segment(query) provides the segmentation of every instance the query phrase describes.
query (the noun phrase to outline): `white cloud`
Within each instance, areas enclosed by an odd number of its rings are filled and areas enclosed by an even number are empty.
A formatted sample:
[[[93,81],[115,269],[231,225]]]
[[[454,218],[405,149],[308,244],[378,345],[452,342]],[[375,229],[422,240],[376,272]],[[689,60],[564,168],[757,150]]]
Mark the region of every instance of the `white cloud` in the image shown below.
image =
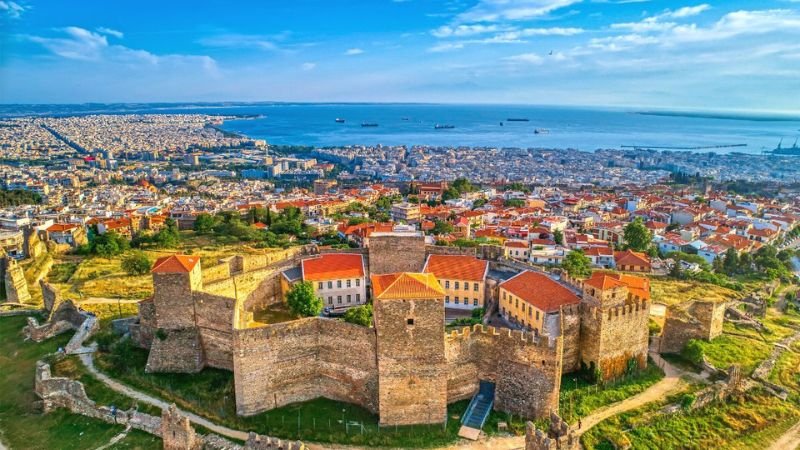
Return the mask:
[[[683,18],[695,16],[712,8],[709,4],[702,4],[700,5],[683,7],[671,12],[665,13],[665,17],[679,18]]]
[[[478,4],[457,16],[456,20],[461,23],[488,22],[514,21],[530,19],[545,16],[551,12],[580,2],[582,0],[480,0]]]
[[[432,35],[439,38],[456,37],[464,37],[487,33],[496,32],[502,30],[496,25],[491,25],[471,24],[473,25],[442,26],[436,29],[431,32]]]
[[[461,49],[464,47],[464,43],[453,43],[448,42],[444,43],[440,43],[433,46],[428,49],[429,52],[434,52],[434,53],[451,51]]]
[[[0,0],[0,11],[4,11],[7,16],[13,19],[19,19],[26,10],[26,8],[12,1],[8,1]]]
[[[507,61],[538,65],[544,63],[544,58],[536,53],[525,53],[502,58]]]
[[[344,52],[344,55],[349,56],[359,55],[364,53],[364,50],[360,48],[350,48]]]
[[[309,71],[314,69],[316,67],[316,63],[310,62],[306,62],[301,65],[301,69],[305,71]]]
[[[272,51],[276,51],[280,49],[276,42],[281,38],[278,36],[248,35],[244,34],[221,34],[200,39],[198,42],[203,46],[219,48],[247,48]]]
[[[113,36],[120,39],[124,37],[124,34],[120,31],[114,29],[103,27],[99,27],[95,29],[99,33],[107,35]]]
[[[553,27],[549,28],[528,28],[510,31],[496,35],[508,39],[517,39],[536,36],[571,36],[583,33],[585,30],[578,28],[566,27],[568,28],[560,27]]]
[[[65,59],[98,63],[104,62],[155,66],[159,65],[190,66],[215,73],[217,69],[215,60],[209,56],[201,55],[189,55],[177,54],[157,55],[142,49],[134,49],[119,45],[110,45],[105,35],[78,27],[71,26],[61,30],[65,36],[60,37],[24,36],[28,41],[37,43],[53,54]]]
[[[707,4],[699,4],[701,5],[683,7],[676,10],[667,10],[657,15],[646,18],[638,22],[616,23],[611,25],[611,29],[626,29],[636,33],[643,33],[669,30],[679,25],[673,21],[664,21],[664,19],[682,19],[695,16],[712,8]]]

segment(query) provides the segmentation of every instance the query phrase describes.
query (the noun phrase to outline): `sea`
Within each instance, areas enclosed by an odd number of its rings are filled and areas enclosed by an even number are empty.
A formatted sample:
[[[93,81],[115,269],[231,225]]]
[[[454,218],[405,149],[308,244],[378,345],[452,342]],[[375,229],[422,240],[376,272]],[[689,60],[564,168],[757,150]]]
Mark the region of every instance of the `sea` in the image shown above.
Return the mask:
[[[506,105],[328,103],[180,103],[48,105],[0,105],[0,118],[28,115],[55,116],[102,114],[160,114],[193,113],[243,116],[238,119],[226,120],[222,126],[224,130],[267,141],[272,144],[318,146],[375,145],[407,145],[573,149],[592,151],[598,149],[643,148],[680,151],[759,154],[774,149],[779,143],[788,148],[800,137],[800,115],[689,112],[639,109]],[[362,123],[378,124],[373,127],[362,127]],[[453,127],[436,129],[437,124]],[[336,123],[337,118],[344,119],[344,123]]]

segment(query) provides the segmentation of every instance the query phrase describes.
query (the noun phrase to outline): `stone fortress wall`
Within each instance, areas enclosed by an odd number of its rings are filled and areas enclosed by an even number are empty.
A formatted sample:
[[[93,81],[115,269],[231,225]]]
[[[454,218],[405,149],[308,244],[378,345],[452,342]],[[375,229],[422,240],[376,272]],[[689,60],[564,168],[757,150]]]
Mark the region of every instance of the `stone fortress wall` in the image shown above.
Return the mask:
[[[139,303],[139,322],[131,326],[131,335],[142,347],[150,349],[148,372],[197,372],[208,366],[234,371],[237,414],[251,415],[295,402],[322,397],[354,403],[380,415],[381,425],[443,422],[448,403],[473,396],[481,379],[496,382],[496,409],[531,418],[539,418],[557,410],[561,374],[579,369],[581,361],[597,362],[608,378],[625,369],[631,357],[646,365],[647,339],[647,305],[620,305],[609,308],[591,308],[583,304],[549,316],[549,335],[536,337],[515,331],[479,326],[445,334],[444,309],[442,301],[396,300],[375,303],[375,328],[367,328],[322,318],[310,318],[275,324],[252,322],[252,313],[280,300],[280,279],[282,270],[297,266],[302,257],[318,253],[315,247],[304,247],[267,257],[235,256],[201,273],[199,263],[191,273],[154,274],[154,296]],[[350,250],[366,256],[371,273],[399,271],[421,272],[427,253],[422,236],[379,235],[370,237],[370,248]],[[492,253],[478,248],[444,252],[488,256]]]
[[[696,300],[686,304],[668,306],[658,349],[660,353],[677,353],[681,352],[689,340],[694,339],[711,340],[721,334],[726,310],[728,305],[724,302]]]

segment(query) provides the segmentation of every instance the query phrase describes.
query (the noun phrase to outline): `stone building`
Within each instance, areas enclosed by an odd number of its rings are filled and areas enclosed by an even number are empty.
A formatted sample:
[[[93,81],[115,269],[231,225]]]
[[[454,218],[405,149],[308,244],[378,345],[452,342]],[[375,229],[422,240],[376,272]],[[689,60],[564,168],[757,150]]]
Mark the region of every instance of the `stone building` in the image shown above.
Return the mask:
[[[469,255],[428,255],[423,272],[434,274],[439,281],[445,292],[445,308],[470,309],[485,307],[485,292],[486,282],[489,266],[489,262]]]
[[[687,304],[673,305],[667,308],[664,326],[660,337],[658,349],[662,353],[680,353],[690,339],[700,339],[710,341],[721,334],[727,305],[725,302],[716,302],[708,300],[695,300]]]

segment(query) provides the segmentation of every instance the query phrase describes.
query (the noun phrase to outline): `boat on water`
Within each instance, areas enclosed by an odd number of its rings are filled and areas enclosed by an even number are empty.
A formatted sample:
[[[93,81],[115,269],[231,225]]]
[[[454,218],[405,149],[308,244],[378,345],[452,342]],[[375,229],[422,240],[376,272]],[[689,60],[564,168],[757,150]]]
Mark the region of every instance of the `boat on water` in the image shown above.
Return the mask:
[[[336,118],[335,121],[337,123],[345,123],[345,119],[341,118]]]
[[[800,147],[798,147],[798,139],[796,139],[792,147],[782,147],[783,139],[781,139],[777,147],[773,151],[772,149],[772,154],[777,155],[800,156]]]
[[[433,127],[436,129],[452,129],[456,127],[454,125],[444,124],[437,124]]]
[[[550,132],[550,130],[548,129],[542,128],[538,128],[534,130],[534,134],[549,134]]]
[[[361,127],[378,127],[378,125],[377,123],[363,122],[361,123]]]
[[[529,119],[527,118],[507,118],[506,121],[511,122],[529,122]]]
[[[401,120],[404,121],[408,121],[411,119],[408,117],[401,117]]]

